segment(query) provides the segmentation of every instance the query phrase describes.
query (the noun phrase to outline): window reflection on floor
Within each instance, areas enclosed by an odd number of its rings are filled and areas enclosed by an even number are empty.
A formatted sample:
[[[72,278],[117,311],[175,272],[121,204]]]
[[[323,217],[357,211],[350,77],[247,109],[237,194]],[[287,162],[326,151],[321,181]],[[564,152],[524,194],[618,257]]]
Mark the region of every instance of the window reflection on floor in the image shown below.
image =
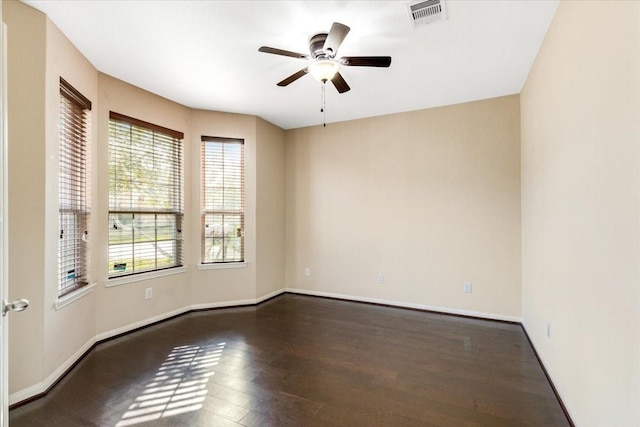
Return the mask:
[[[201,409],[207,393],[207,385],[210,376],[214,375],[213,366],[217,365],[226,343],[222,342],[218,344],[203,346],[188,345],[175,347],[167,357],[152,380],[146,385],[144,390],[133,402],[116,425],[116,427],[121,427],[134,425]]]

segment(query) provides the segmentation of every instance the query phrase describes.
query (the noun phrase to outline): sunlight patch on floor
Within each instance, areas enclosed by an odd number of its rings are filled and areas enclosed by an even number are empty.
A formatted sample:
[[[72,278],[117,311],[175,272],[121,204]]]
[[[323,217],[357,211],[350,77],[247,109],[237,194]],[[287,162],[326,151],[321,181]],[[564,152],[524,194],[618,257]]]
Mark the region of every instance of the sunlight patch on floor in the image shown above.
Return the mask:
[[[225,344],[224,342],[214,345],[202,346],[188,345],[175,347],[160,367],[152,380],[146,385],[144,391],[134,400],[115,427],[130,426],[201,409],[207,393],[208,378],[215,374],[211,368],[219,363]]]

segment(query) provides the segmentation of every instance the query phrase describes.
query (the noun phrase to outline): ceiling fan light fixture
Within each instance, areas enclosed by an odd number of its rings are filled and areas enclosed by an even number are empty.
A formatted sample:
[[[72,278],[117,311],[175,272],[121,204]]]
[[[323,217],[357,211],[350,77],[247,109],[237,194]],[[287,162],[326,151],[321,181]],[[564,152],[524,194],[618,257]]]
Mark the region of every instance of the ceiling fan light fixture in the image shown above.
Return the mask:
[[[323,83],[325,83],[333,78],[338,71],[339,67],[338,61],[330,59],[320,59],[311,63],[308,68],[310,74],[317,80]]]

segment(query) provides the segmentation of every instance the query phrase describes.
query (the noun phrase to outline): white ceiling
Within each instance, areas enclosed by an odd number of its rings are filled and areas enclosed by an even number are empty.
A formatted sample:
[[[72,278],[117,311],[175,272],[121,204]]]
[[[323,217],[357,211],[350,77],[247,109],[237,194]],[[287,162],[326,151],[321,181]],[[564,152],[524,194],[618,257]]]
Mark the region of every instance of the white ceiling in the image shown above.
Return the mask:
[[[405,1],[91,1],[22,0],[28,4],[46,13],[98,70],[189,107],[257,115],[285,129],[321,124],[323,119],[320,109],[320,83],[307,75],[284,88],[276,86],[277,82],[306,66],[305,60],[260,53],[257,48],[264,45],[308,54],[308,37],[319,32],[327,32],[335,21],[351,26],[351,31],[338,51],[338,56],[392,55],[391,68],[341,67],[341,73],[352,89],[342,95],[327,85],[327,123],[446,105],[519,93],[523,85],[557,7],[558,0],[510,1],[447,1],[448,21],[413,29]]]

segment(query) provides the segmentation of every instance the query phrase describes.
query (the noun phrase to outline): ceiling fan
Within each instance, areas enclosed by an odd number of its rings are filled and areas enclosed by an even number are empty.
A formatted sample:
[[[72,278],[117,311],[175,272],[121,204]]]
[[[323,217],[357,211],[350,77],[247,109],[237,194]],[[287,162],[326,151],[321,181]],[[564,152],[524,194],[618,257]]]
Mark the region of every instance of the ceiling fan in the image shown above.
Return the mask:
[[[292,57],[312,61],[309,65],[276,84],[283,87],[290,84],[308,73],[324,84],[330,80],[339,92],[344,93],[351,89],[339,72],[340,66],[388,67],[391,63],[391,56],[345,56],[336,59],[338,49],[349,32],[351,28],[335,21],[328,33],[319,33],[312,36],[309,41],[309,48],[310,54],[303,54],[266,46],[259,47],[260,52]]]

